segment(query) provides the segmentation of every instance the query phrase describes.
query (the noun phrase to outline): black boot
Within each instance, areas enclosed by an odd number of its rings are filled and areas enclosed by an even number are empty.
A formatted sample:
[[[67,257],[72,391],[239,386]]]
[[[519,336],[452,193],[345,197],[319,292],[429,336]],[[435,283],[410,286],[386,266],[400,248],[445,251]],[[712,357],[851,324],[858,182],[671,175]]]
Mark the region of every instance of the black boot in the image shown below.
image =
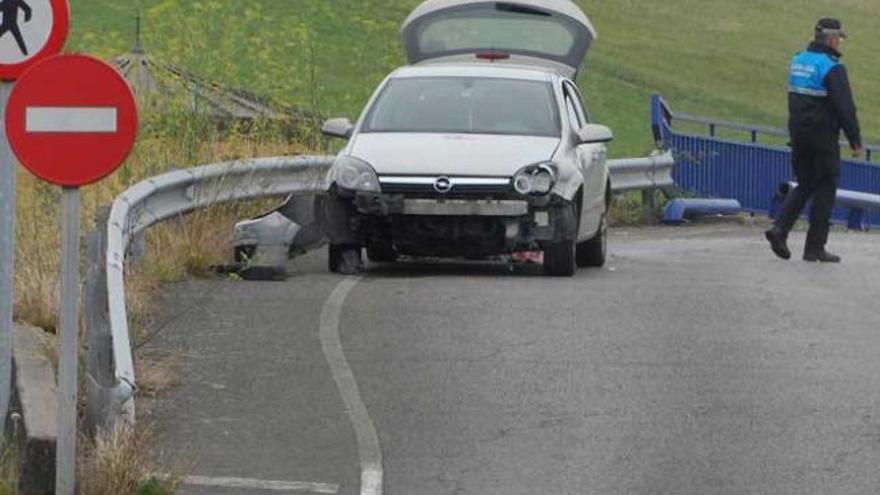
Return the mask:
[[[808,262],[833,263],[839,263],[842,261],[840,256],[835,255],[823,250],[819,251],[811,252],[805,252],[803,259]]]
[[[787,240],[785,235],[775,227],[765,232],[765,237],[770,243],[773,253],[781,259],[788,260],[791,258],[791,253],[787,245]]]

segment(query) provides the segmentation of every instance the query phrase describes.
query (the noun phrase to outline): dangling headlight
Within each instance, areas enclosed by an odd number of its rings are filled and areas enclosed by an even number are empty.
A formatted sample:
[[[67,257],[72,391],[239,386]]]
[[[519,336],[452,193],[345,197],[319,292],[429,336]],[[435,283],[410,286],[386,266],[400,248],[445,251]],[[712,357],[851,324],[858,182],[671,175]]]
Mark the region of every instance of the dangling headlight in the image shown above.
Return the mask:
[[[516,191],[523,195],[545,195],[549,193],[555,185],[558,178],[557,168],[555,164],[548,162],[528,166],[519,171],[514,177],[513,182],[513,186]]]
[[[328,178],[330,184],[335,184],[340,188],[351,191],[370,192],[381,192],[378,176],[370,165],[362,160],[349,155],[339,157],[329,171]]]

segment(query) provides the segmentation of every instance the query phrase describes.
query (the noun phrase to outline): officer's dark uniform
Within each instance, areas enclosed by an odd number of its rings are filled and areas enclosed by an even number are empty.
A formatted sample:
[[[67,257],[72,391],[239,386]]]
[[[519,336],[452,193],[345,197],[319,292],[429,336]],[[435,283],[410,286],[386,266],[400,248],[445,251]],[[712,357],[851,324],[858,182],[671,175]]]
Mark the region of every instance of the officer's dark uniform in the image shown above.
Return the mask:
[[[807,50],[796,55],[791,64],[789,88],[789,124],[794,172],[799,185],[788,197],[774,227],[767,235],[778,255],[786,258],[791,255],[784,247],[785,256],[776,248],[782,246],[809,199],[813,200],[810,216],[810,227],[807,238],[804,259],[811,261],[840,261],[837,257],[829,255],[825,250],[830,228],[830,219],[835,202],[840,172],[840,130],[844,131],[854,151],[862,147],[859,123],[846,69],[840,62],[841,54],[823,42],[814,41]],[[827,26],[840,30],[840,21],[822,20],[817,28],[817,33]]]

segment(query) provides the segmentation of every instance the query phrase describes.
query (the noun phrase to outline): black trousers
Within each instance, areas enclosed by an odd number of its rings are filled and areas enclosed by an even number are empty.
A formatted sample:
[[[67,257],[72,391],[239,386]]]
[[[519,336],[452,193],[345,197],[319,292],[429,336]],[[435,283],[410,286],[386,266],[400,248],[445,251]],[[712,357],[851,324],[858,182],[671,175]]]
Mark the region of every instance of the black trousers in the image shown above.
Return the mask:
[[[810,227],[806,241],[805,252],[810,253],[823,252],[828,240],[832,211],[835,204],[839,181],[840,159],[840,149],[820,149],[808,142],[802,144],[795,140],[793,146],[793,168],[799,186],[786,197],[781,213],[774,224],[777,229],[787,236],[800,216],[809,200],[812,199],[812,205],[809,217]]]

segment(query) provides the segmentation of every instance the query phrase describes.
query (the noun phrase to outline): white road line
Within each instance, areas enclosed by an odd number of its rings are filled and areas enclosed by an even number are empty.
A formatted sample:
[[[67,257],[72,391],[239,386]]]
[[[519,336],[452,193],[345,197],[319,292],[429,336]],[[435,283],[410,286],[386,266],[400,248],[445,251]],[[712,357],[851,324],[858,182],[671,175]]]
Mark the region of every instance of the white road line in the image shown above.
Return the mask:
[[[26,107],[26,133],[115,133],[118,129],[117,109],[112,107]]]
[[[180,481],[184,485],[210,487],[243,489],[286,492],[297,492],[336,495],[339,491],[339,485],[335,484],[304,482],[291,482],[225,477],[186,476]]]
[[[360,495],[383,495],[383,485],[382,455],[375,427],[363,402],[354,375],[344,354],[339,335],[339,321],[344,303],[349,293],[360,281],[360,277],[349,277],[342,281],[335,289],[326,302],[322,311],[320,322],[320,337],[325,358],[330,366],[336,384],[347,410],[355,431],[359,458],[361,466],[361,484]]]

